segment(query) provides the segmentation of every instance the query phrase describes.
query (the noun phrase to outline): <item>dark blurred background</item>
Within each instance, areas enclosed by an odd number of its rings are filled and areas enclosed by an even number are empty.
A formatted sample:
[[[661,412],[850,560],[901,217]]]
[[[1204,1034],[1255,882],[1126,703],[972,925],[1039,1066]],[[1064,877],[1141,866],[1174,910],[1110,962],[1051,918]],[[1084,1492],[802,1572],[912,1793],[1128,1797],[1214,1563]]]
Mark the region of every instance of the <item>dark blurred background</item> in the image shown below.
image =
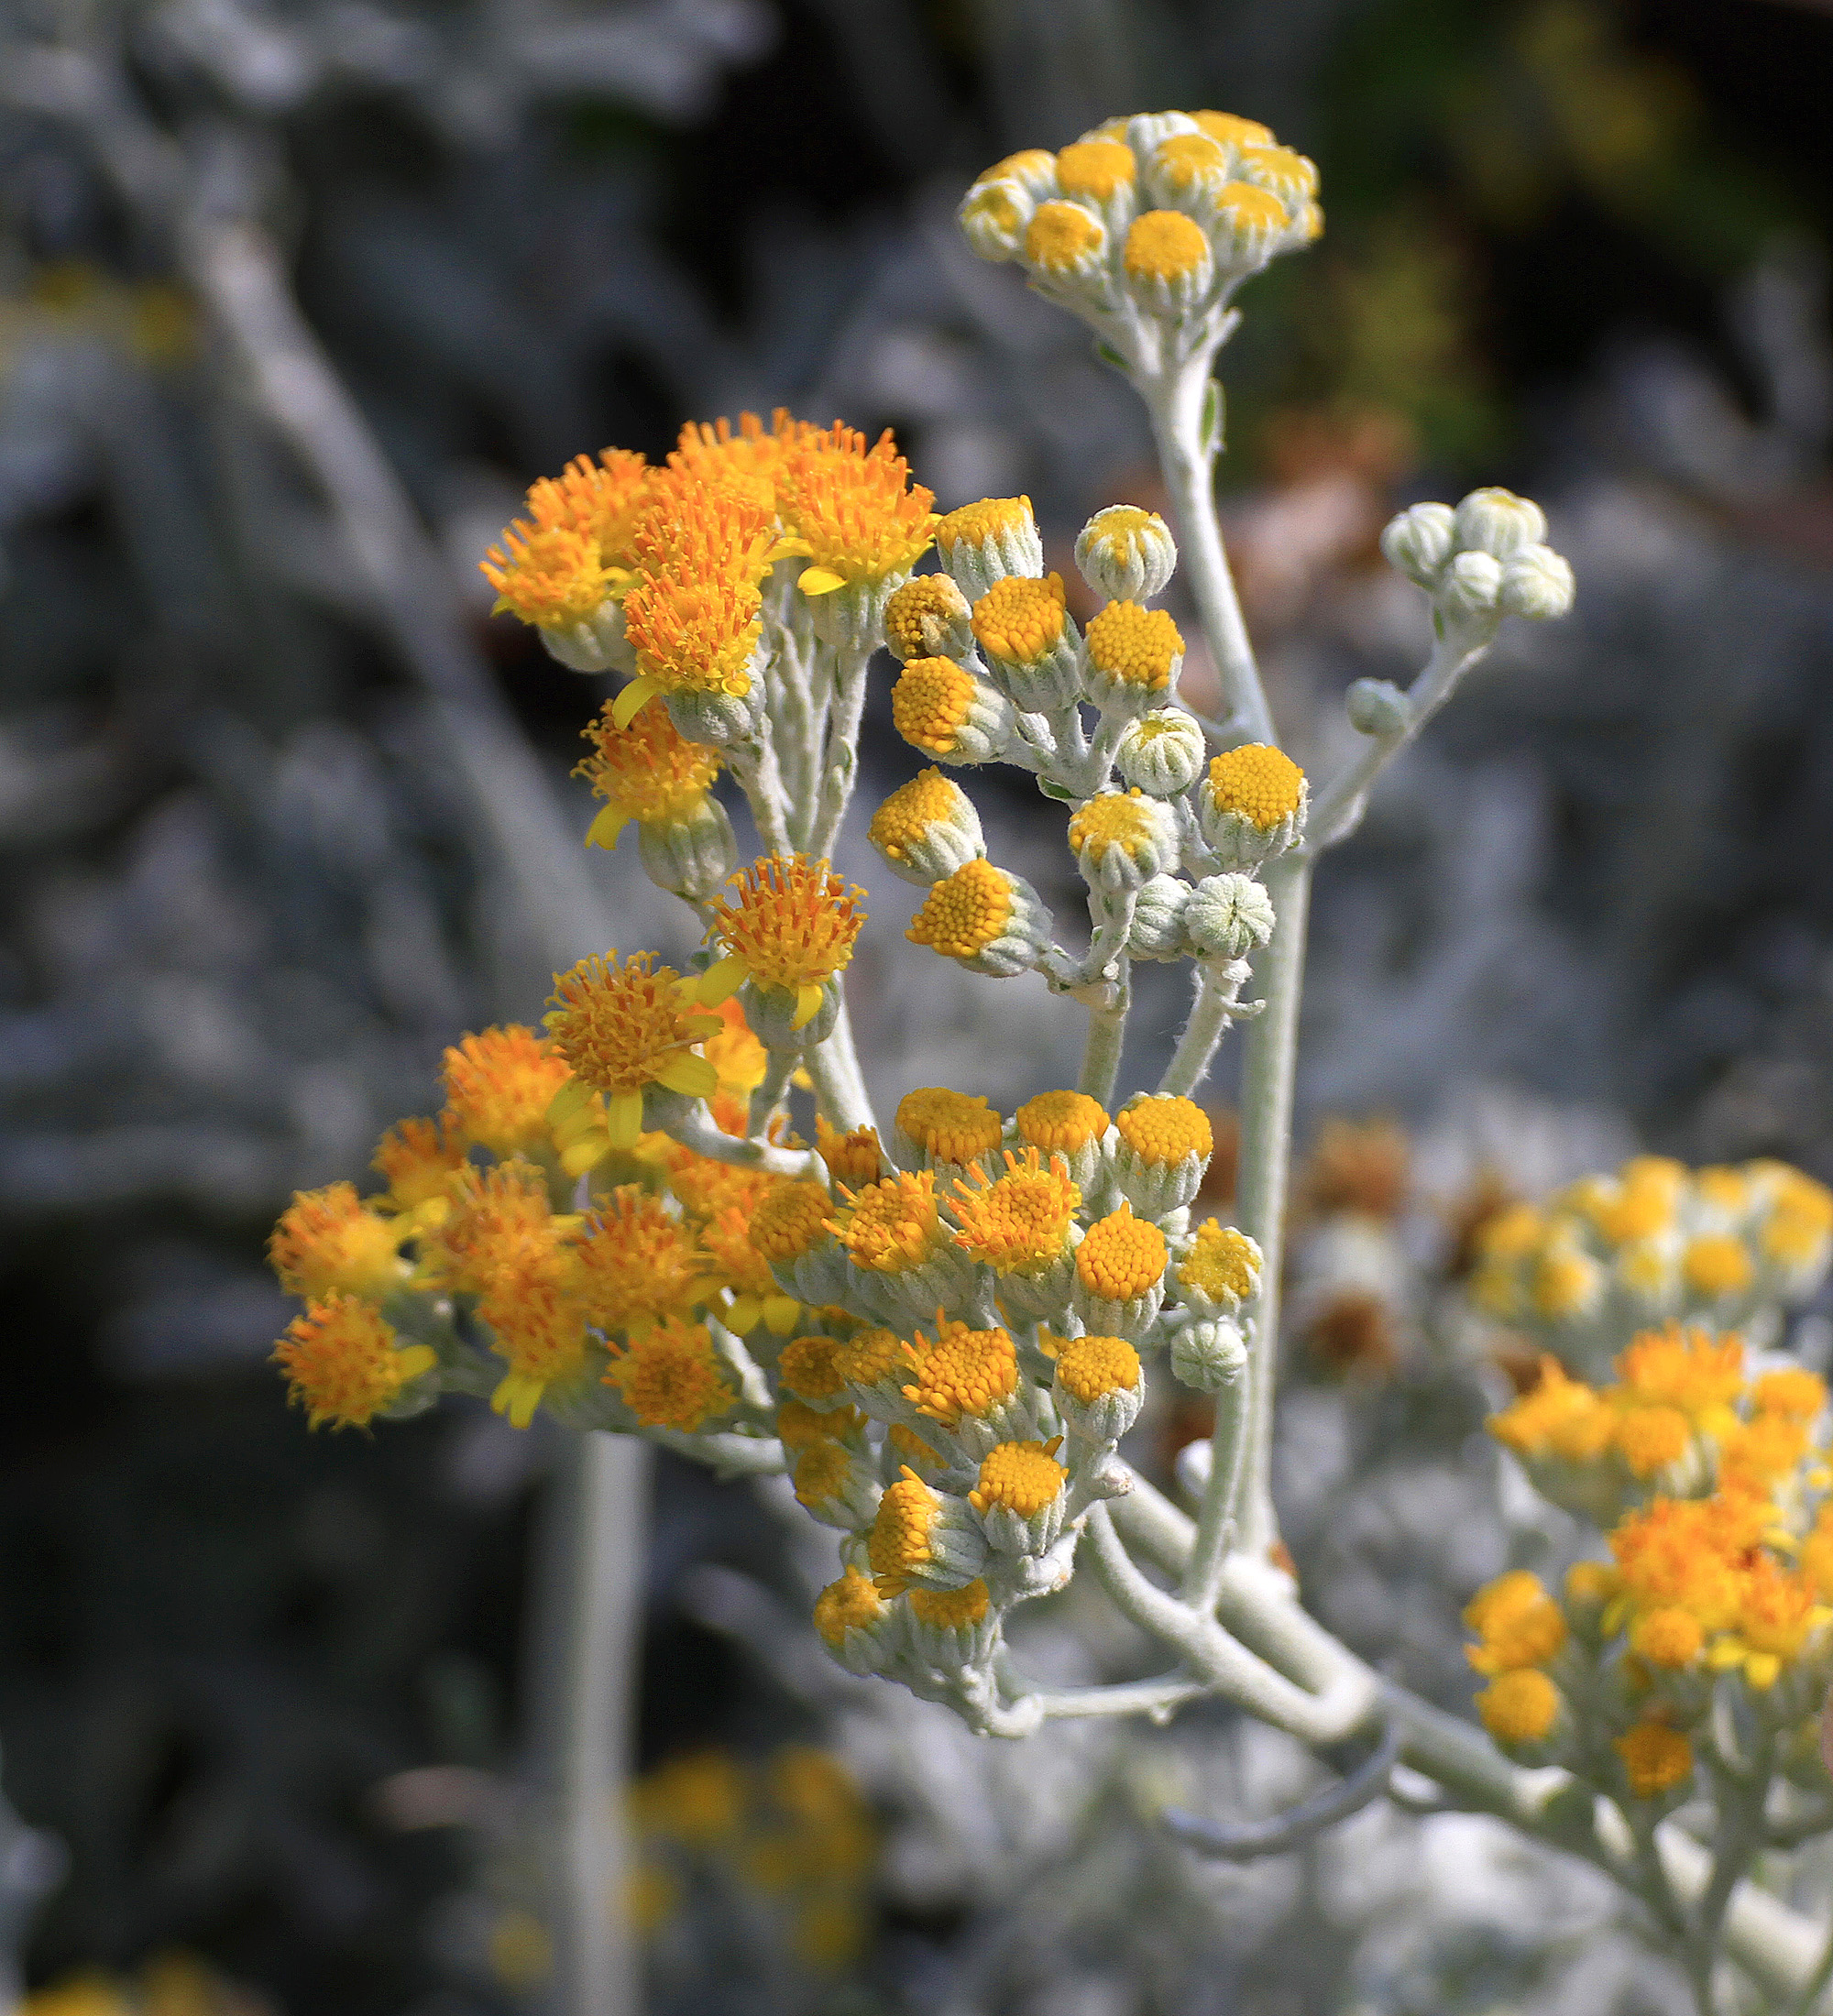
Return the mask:
[[[290,1312],[262,1269],[264,1236],[292,1189],[360,1176],[381,1128],[435,1104],[440,1050],[467,1026],[537,1015],[548,970],[577,951],[676,932],[622,857],[570,866],[588,814],[568,772],[597,696],[489,607],[474,564],[534,477],[609,443],[665,454],[683,419],[775,405],[896,433],[940,505],[1026,490],[1060,564],[1090,509],[1156,494],[1140,418],[1073,325],[958,246],[951,206],[979,166],[1140,107],[1217,105],[1262,118],[1321,164],[1327,236],[1247,290],[1246,325],[1226,356],[1233,543],[1283,726],[1302,754],[1329,760],[1349,678],[1405,675],[1421,618],[1375,559],[1375,535],[1399,504],[1498,480],[1542,498],[1579,577],[1580,612],[1552,634],[1508,641],[1320,887],[1305,1118],[1386,1110],[1417,1129],[1496,1089],[1701,1161],[1776,1152],[1833,1175],[1833,370],[1826,260],[1833,226],[1833,7],[1760,0],[604,0],[602,5],[326,0],[0,0],[0,1268],[9,1403],[0,1414],[0,1737],[6,1795],[68,1865],[19,1934],[33,1985],[182,1948],[290,2016],[494,2011],[539,1974],[478,1891],[511,1892],[512,1830],[424,1824],[378,1791],[434,1766],[511,1783],[529,1740],[524,1649],[548,1440],[459,1406],[369,1436],[308,1435],[264,1359]],[[697,1622],[679,1593],[709,1559],[771,1577],[783,1546],[744,1495],[663,1463],[649,1582],[641,1757],[819,1739],[819,1715]],[[1023,1094],[1051,1071],[929,981],[894,991],[889,948],[859,969],[874,1076],[903,1085],[950,1031],[989,1043],[989,1091]],[[1067,889],[1034,801],[986,781],[996,831]],[[891,1905],[882,1951],[945,1950],[961,1916]],[[824,2008],[918,2008],[868,1957]],[[912,770],[880,720],[881,783]],[[559,832],[570,864],[548,878],[532,843]]]

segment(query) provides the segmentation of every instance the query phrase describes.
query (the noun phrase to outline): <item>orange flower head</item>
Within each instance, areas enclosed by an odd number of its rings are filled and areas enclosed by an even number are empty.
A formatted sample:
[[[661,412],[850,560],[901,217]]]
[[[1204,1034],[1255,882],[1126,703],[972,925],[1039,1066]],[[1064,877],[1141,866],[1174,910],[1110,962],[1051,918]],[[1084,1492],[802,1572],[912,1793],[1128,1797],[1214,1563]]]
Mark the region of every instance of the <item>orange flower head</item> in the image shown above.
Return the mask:
[[[566,1057],[528,1027],[510,1024],[466,1036],[445,1053],[443,1077],[447,1100],[444,1118],[458,1139],[506,1157],[548,1148],[552,1138],[546,1113],[571,1074]]]
[[[310,1426],[366,1426],[377,1412],[391,1404],[409,1382],[434,1367],[436,1354],[427,1346],[397,1347],[397,1332],[371,1306],[357,1298],[334,1292],[294,1320],[272,1354],[289,1380],[290,1399],[307,1408]]]
[[[699,575],[683,565],[642,574],[628,592],[624,605],[626,633],[637,655],[639,674],[652,691],[743,696],[752,689],[751,659],[762,630],[762,594],[755,582],[741,574]]]
[[[800,854],[789,857],[764,857],[730,879],[733,896],[713,905],[708,936],[721,940],[726,955],[712,971],[734,985],[746,975],[759,986],[794,992],[817,990],[851,962],[854,944],[866,917],[863,891],[832,873],[825,859],[812,863]],[[742,973],[720,971],[730,965],[742,968]]]
[[[605,1384],[615,1387],[642,1426],[692,1433],[730,1408],[736,1398],[706,1327],[668,1316],[616,1358],[604,1376]]]
[[[589,619],[611,592],[611,581],[599,559],[596,539],[563,524],[542,525],[518,519],[504,531],[502,546],[492,546],[479,568],[498,593],[492,614],[507,613],[537,627],[560,628]]]
[[[403,1212],[448,1195],[453,1179],[465,1164],[465,1147],[443,1121],[418,1117],[404,1119],[382,1136],[370,1166],[389,1183],[387,1204]]]
[[[722,759],[714,750],[680,736],[664,705],[647,701],[624,728],[613,722],[614,701],[607,701],[598,718],[582,732],[594,751],[574,772],[589,782],[594,794],[611,807],[617,823],[631,818],[644,826],[677,823],[702,805],[721,767]]]
[[[527,508],[537,525],[567,529],[588,540],[614,588],[627,579],[634,564],[634,532],[652,473],[642,454],[608,447],[595,463],[585,454],[573,458],[558,478],[540,478],[528,492]]]
[[[298,1192],[280,1220],[269,1241],[268,1258],[285,1291],[314,1301],[336,1295],[379,1301],[403,1283],[406,1272],[398,1256],[402,1231],[361,1201],[351,1185],[342,1181],[317,1191]]]
[[[973,1189],[957,1180],[958,1198],[950,1209],[958,1225],[957,1243],[974,1259],[993,1266],[1001,1275],[1038,1273],[1063,1255],[1082,1194],[1061,1161],[1054,1158],[1047,1168],[1037,1148],[1028,1146],[1022,1161],[1009,1150],[1004,1152],[1005,1173],[994,1180],[976,1165]]]
[[[615,948],[609,958],[589,957],[556,979],[553,1010],[544,1020],[554,1048],[585,1083],[607,1094],[614,1145],[633,1145],[640,1126],[642,1088],[653,1082],[691,1097],[706,1097],[718,1089],[718,1072],[705,1057],[693,1055],[690,1046],[720,1028],[719,1019],[694,1010],[691,981],[685,986],[672,967],[655,967],[653,954],[637,954],[617,966]]]
[[[618,1187],[587,1220],[575,1241],[583,1298],[588,1320],[606,1331],[643,1329],[669,1314],[685,1316],[707,1293],[708,1260],[692,1233],[651,1193],[635,1185]]]
[[[778,507],[787,532],[781,550],[805,556],[810,562],[798,581],[805,594],[823,594],[846,586],[878,583],[908,572],[933,540],[933,492],[911,483],[909,465],[897,452],[889,429],[868,449],[864,437],[837,422],[832,428],[811,433],[787,450],[777,481]]]
[[[973,1331],[965,1322],[939,1320],[935,1344],[919,1336],[913,1346],[918,1362],[915,1381],[903,1388],[904,1396],[920,1414],[948,1428],[955,1428],[964,1415],[980,1419],[1017,1391],[1017,1368],[1014,1341],[1004,1329]]]

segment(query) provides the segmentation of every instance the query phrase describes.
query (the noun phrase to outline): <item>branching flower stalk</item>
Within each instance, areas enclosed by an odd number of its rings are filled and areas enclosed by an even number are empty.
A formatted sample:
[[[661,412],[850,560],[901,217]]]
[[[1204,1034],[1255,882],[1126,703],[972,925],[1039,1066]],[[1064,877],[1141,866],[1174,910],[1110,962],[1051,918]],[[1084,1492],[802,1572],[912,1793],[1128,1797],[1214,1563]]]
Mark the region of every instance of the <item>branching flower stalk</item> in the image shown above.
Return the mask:
[[[508,1416],[646,1437],[732,1475],[781,1472],[839,1550],[813,1623],[837,1661],[947,1704],[981,1733],[1022,1738],[1053,1717],[1164,1713],[1202,1695],[1225,1700],[1322,1751],[1358,1740],[1366,1757],[1343,1787],[1265,1824],[1178,1824],[1200,1852],[1274,1852],[1385,1793],[1399,1762],[1433,1781],[1439,1805],[1490,1813],[1605,1868],[1683,1950],[1704,2011],[1729,1960],[1769,1994],[1817,1995],[1822,1934],[1748,1880],[1754,1857],[1833,1813],[1810,1729],[1833,1658],[1833,1530],[1820,1384],[1797,1369],[1751,1373],[1734,1323],[1767,1338],[1828,1265],[1833,1197],[1792,1169],[1687,1173],[1652,1164],[1492,1230],[1476,1298],[1550,1342],[1542,1386],[1495,1426],[1542,1486],[1593,1520],[1618,1564],[1578,1563],[1561,1606],[1531,1577],[1506,1577],[1471,1606],[1484,1734],[1377,1676],[1305,1613],[1279,1546],[1268,1479],[1292,1098],[1311,874],[1507,618],[1564,614],[1573,586],[1535,505],[1496,489],[1401,514],[1383,550],[1429,598],[1435,648],[1411,690],[1362,681],[1347,696],[1365,753],[1318,792],[1277,743],[1230,579],[1211,491],[1223,402],[1209,376],[1243,282],[1321,229],[1312,167],[1250,120],[1169,112],[1114,121],[1058,153],[1021,152],[982,176],[960,206],[969,243],[1088,323],[1149,408],[1227,718],[1206,726],[1179,698],[1185,639],[1158,602],[1180,557],[1169,525],[1127,506],[1097,512],[1078,539],[1075,563],[1103,607],[1079,630],[1025,499],[986,499],[939,518],[893,442],[776,415],[689,427],[661,466],[613,449],[537,483],[485,572],[561,663],[624,680],[588,733],[600,846],[635,826],[644,871],[689,906],[703,942],[680,969],[610,950],[557,975],[545,1023],[486,1030],[447,1054],[444,1112],[401,1124],[379,1149],[379,1197],[340,1185],[296,1199],[273,1242],[280,1278],[309,1303],[278,1353],[312,1419],[358,1424],[474,1390]],[[906,937],[991,980],[1035,974],[1090,1012],[1081,1079],[1001,1114],[970,1088],[914,1088],[882,1129],[869,1107],[846,1013],[843,981],[868,900],[829,864],[854,783],[866,678],[881,647],[895,660],[893,721],[928,764],[875,810],[869,838],[886,870],[922,893]],[[1004,1642],[1010,1611],[1064,1586],[1081,1565],[1166,1653],[1158,1676],[1081,1691],[1033,1685]],[[990,859],[976,806],[951,772],[1004,761],[1060,807],[1089,913],[1085,950],[1024,880]],[[1120,1452],[1142,1406],[1147,1364],[1217,1402],[1213,1439],[1188,1466],[1195,1519],[1158,1493]],[[1246,1020],[1239,1223],[1191,1221],[1213,1140],[1195,1092],[1235,1022]],[[1189,963],[1191,1018],[1158,1087],[1122,1096],[1133,964]],[[728,772],[765,849],[747,866],[714,785]],[[1705,1840],[1674,1816],[1695,1792],[1715,1815]],[[1618,1351],[1621,1391],[1578,1381]],[[814,1090],[813,1141],[797,1133],[796,1084]]]

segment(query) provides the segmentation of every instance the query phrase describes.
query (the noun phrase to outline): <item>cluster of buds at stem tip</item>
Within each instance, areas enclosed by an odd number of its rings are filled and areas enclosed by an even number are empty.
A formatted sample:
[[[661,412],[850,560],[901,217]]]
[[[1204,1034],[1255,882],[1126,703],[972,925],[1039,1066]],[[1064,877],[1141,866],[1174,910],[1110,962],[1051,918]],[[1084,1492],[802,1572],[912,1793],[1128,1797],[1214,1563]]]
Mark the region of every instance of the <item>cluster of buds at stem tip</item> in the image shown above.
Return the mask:
[[[1382,533],[1381,548],[1390,564],[1430,595],[1440,633],[1487,638],[1508,614],[1538,620],[1564,616],[1572,607],[1575,590],[1571,566],[1545,542],[1546,520],[1539,506],[1505,489],[1491,487],[1469,493],[1455,509],[1438,503],[1416,504],[1392,520]],[[1371,688],[1360,704],[1371,718],[1355,723],[1366,732],[1379,733],[1377,689]]]

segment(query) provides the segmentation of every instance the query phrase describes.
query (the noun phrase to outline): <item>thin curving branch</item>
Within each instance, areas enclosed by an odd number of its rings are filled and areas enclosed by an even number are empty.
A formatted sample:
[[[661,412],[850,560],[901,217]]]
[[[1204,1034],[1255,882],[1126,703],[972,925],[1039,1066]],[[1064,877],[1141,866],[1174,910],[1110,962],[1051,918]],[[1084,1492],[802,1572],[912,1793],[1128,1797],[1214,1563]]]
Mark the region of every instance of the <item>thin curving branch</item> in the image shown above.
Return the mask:
[[[1257,1822],[1224,1824],[1178,1809],[1166,1809],[1158,1817],[1167,1831],[1204,1857],[1241,1863],[1293,1851],[1375,1802],[1388,1791],[1390,1773],[1399,1758],[1403,1741],[1399,1729],[1389,1723],[1375,1750],[1355,1772],[1283,1813]]]

